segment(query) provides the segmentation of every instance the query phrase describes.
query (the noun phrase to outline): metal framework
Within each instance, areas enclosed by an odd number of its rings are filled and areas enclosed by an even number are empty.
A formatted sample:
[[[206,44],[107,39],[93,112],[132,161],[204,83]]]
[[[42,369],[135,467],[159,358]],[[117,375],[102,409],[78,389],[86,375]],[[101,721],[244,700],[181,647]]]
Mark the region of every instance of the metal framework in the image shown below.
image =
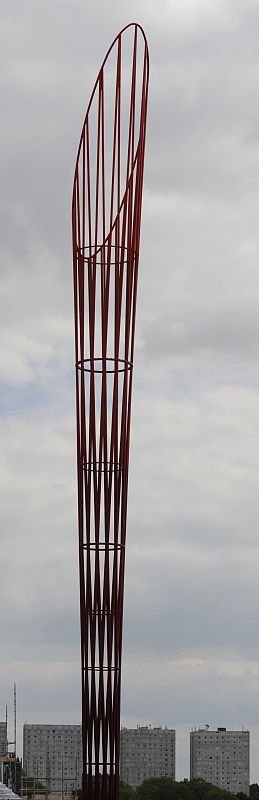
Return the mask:
[[[119,783],[121,666],[125,552],[134,341],[147,106],[149,61],[145,34],[138,24],[130,24],[119,33],[108,51],[97,78],[89,103],[81,135],[74,176],[72,212],[75,332],[77,445],[80,606],[82,685],[83,790],[83,800],[117,800]]]

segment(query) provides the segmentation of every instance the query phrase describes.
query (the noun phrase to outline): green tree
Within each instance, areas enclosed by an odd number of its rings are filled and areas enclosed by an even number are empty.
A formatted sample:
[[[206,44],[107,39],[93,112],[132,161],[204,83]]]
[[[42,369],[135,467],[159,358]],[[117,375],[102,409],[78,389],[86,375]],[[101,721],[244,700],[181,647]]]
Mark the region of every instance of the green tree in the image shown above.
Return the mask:
[[[120,782],[119,793],[119,800],[135,800],[137,797],[136,790],[127,784],[123,782]]]
[[[175,800],[176,796],[175,791],[176,783],[173,779],[169,778],[150,778],[152,779],[145,780],[142,784],[137,790],[137,794],[144,800]]]
[[[137,790],[137,797],[142,800],[237,800],[232,794],[226,791],[200,780],[190,781],[186,780],[179,782],[175,781],[171,778],[154,778],[145,781]]]

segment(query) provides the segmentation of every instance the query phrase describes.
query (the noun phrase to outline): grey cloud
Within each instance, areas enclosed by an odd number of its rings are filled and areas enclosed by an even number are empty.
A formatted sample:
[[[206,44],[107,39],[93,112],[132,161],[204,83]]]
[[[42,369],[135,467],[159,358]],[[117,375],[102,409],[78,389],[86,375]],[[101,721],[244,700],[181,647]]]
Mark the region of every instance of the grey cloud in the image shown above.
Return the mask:
[[[181,775],[187,774],[188,726],[200,722],[253,726],[253,777],[257,779],[255,751],[259,741],[254,699],[258,690],[258,649],[256,644],[258,548],[258,245],[258,10],[254,2],[226,1],[206,6],[198,0],[165,1],[162,14],[154,1],[132,2],[126,8],[116,0],[107,14],[100,0],[86,8],[84,2],[23,2],[3,4],[2,19],[4,69],[1,74],[1,106],[2,116],[1,183],[4,187],[1,203],[1,409],[1,585],[0,624],[6,647],[0,669],[0,702],[10,704],[10,681],[18,681],[19,720],[37,721],[79,721],[80,707],[73,344],[70,211],[74,159],[86,103],[107,45],[120,27],[136,14],[150,39],[151,79],[140,272],[132,426],[128,531],[123,696],[123,720],[130,725],[142,722],[177,724],[181,751]]]
[[[172,308],[172,314],[162,315],[147,326],[143,334],[144,338],[143,355],[150,359],[167,358],[172,358],[177,354],[183,356],[202,350],[211,352],[218,351],[226,355],[230,353],[232,358],[245,356],[253,360],[254,355],[258,355],[259,341],[259,333],[258,310],[249,306],[245,308],[244,304],[240,307],[233,307],[231,317],[228,308],[213,308],[209,314],[207,307],[201,308],[195,313],[195,309],[191,309],[190,313],[185,315],[184,322],[175,315]]]

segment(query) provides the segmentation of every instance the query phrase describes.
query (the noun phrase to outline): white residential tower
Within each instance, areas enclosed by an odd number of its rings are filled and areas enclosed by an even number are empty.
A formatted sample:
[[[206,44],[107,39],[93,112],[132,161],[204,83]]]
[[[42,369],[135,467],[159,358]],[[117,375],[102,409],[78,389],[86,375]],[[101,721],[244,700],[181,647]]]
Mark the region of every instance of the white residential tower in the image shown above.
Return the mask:
[[[82,775],[82,738],[80,725],[63,725],[23,724],[23,767],[27,777],[33,777],[45,786],[48,791],[66,793],[70,793],[81,787]]]
[[[154,777],[168,777],[175,778],[175,730],[167,728],[146,726],[146,727],[139,726],[135,729],[121,728],[121,738],[120,777],[122,781],[135,788],[140,785],[146,779]]]
[[[194,730],[190,734],[190,776],[191,780],[198,778],[235,794],[242,792],[249,795],[249,731],[245,730],[238,731],[228,730],[225,728],[219,728],[211,731],[208,725],[203,729]]]

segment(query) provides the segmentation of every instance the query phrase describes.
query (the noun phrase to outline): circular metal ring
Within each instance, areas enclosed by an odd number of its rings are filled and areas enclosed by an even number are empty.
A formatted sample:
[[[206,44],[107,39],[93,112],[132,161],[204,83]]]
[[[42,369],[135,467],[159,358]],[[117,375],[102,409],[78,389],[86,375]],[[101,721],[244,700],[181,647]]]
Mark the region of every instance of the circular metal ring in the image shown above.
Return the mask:
[[[133,365],[132,362],[119,358],[107,357],[104,359],[101,357],[95,357],[92,359],[88,358],[83,360],[84,365],[83,369],[85,372],[102,374],[104,372],[108,373],[123,372],[132,370]],[[119,367],[112,369],[101,369],[93,368],[96,363],[101,363],[102,365],[105,361],[105,363],[110,362],[116,365],[123,364],[123,366]],[[82,367],[82,360],[76,362],[76,368],[81,371]],[[91,367],[85,366],[87,363]]]

